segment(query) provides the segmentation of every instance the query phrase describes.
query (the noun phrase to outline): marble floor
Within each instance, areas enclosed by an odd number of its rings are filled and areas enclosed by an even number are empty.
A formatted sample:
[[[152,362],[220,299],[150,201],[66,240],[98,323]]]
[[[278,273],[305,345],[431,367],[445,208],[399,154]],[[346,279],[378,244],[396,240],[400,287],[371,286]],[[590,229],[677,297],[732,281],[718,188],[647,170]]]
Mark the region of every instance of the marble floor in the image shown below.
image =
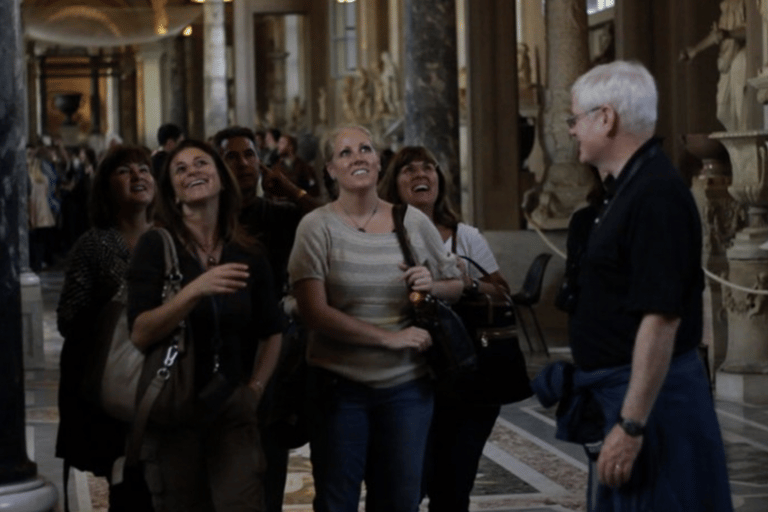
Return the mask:
[[[554,410],[543,409],[534,398],[521,403],[505,406],[485,447],[472,496],[471,511],[519,512],[557,512],[585,510],[586,458],[580,446],[562,442],[554,438]],[[53,456],[58,418],[56,399],[58,383],[58,363],[62,340],[56,328],[55,308],[63,278],[61,272],[44,270],[41,274],[44,308],[45,368],[26,371],[27,436],[28,454],[38,465],[38,473],[53,482],[62,497],[62,463]],[[768,407],[757,407],[719,400],[716,404],[727,452],[728,466],[735,509],[740,512],[768,512]],[[285,494],[284,511],[310,511],[313,492],[308,445],[292,451]],[[86,473],[76,472],[70,479],[70,505],[73,512],[106,511],[106,483]],[[530,371],[534,373],[546,360],[541,356],[532,354],[529,358]],[[568,357],[567,351],[554,349],[552,357]]]

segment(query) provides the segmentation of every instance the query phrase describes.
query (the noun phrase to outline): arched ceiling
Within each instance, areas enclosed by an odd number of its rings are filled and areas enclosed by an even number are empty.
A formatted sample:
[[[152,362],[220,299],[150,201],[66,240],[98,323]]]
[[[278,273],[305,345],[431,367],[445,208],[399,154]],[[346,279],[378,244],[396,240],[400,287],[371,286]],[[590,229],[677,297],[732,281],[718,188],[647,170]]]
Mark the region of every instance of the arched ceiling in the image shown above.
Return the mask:
[[[202,13],[200,4],[191,3],[187,0],[25,0],[22,6],[22,12],[25,34],[30,39],[66,46],[105,47],[146,43],[179,33]]]

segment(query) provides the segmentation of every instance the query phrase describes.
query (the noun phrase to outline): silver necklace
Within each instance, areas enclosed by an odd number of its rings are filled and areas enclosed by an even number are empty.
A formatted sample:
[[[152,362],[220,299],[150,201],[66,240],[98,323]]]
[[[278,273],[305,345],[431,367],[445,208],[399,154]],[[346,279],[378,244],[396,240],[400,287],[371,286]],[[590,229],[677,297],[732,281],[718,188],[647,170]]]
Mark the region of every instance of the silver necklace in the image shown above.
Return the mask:
[[[207,250],[195,239],[193,239],[194,243],[203,253],[206,257],[205,261],[206,269],[218,265],[218,260],[213,256],[219,244],[217,239],[211,250]]]
[[[366,232],[366,227],[370,222],[377,212],[380,201],[378,198],[376,204],[371,213],[366,220],[362,225],[358,224],[345,208],[343,207],[341,203],[338,203],[340,207],[349,219],[360,232]]]

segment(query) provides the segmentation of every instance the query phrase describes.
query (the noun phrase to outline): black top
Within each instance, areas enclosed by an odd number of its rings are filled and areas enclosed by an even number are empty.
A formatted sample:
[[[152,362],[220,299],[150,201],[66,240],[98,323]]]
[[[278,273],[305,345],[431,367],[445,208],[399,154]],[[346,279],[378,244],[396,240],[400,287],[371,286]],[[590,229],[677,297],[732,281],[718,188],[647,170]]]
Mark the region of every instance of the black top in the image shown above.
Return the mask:
[[[64,338],[60,362],[60,377],[58,403],[59,409],[59,423],[56,444],[56,456],[64,459],[73,466],[84,471],[90,471],[99,476],[109,475],[115,459],[123,454],[128,425],[108,416],[96,405],[85,397],[82,389],[84,376],[90,360],[89,355],[95,351],[97,319],[103,307],[117,292],[123,280],[128,266],[129,252],[124,240],[117,230],[92,228],[79,238],[70,253],[63,286],[57,309],[57,328]]]
[[[187,318],[187,335],[194,343],[196,370],[195,374],[196,386],[199,390],[209,381],[213,371],[215,322],[214,307],[218,310],[219,326],[222,343],[219,352],[222,372],[232,384],[245,383],[252,373],[258,341],[281,331],[278,308],[272,286],[272,278],[267,259],[263,254],[256,255],[232,243],[224,246],[220,263],[241,262],[248,264],[250,274],[247,287],[234,293],[206,297],[199,301]],[[165,269],[163,242],[158,232],[152,230],[141,237],[134,251],[127,274],[128,292],[127,314],[130,327],[141,312],[158,307],[162,303],[161,294]],[[204,272],[198,260],[174,238],[183,277],[182,286],[186,285]]]
[[[152,173],[155,179],[158,179],[166,160],[169,153],[162,149],[152,155],[151,159],[152,165]]]
[[[701,261],[702,234],[699,214],[691,193],[668,158],[662,153],[658,139],[651,139],[639,149],[619,175],[607,202],[592,227],[580,265],[578,280],[579,298],[569,324],[570,342],[575,363],[586,370],[630,364],[636,334],[642,317],[649,313],[666,314],[682,318],[675,342],[675,355],[698,346],[702,335],[702,295],[704,283]]]
[[[240,223],[264,246],[274,277],[274,289],[279,297],[284,290],[287,280],[287,264],[293,244],[297,227],[304,213],[301,209],[292,203],[271,201],[258,196],[253,203],[243,208],[240,215]]]

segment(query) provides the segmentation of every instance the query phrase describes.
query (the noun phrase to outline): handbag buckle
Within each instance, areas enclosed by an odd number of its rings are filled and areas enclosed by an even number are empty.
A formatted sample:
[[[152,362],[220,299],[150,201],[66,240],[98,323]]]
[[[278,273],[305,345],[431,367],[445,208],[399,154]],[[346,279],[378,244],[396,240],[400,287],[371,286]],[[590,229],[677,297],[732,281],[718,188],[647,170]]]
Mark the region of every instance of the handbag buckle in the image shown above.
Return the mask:
[[[175,345],[171,345],[168,349],[165,358],[163,362],[164,368],[170,368],[174,364],[179,352]]]

